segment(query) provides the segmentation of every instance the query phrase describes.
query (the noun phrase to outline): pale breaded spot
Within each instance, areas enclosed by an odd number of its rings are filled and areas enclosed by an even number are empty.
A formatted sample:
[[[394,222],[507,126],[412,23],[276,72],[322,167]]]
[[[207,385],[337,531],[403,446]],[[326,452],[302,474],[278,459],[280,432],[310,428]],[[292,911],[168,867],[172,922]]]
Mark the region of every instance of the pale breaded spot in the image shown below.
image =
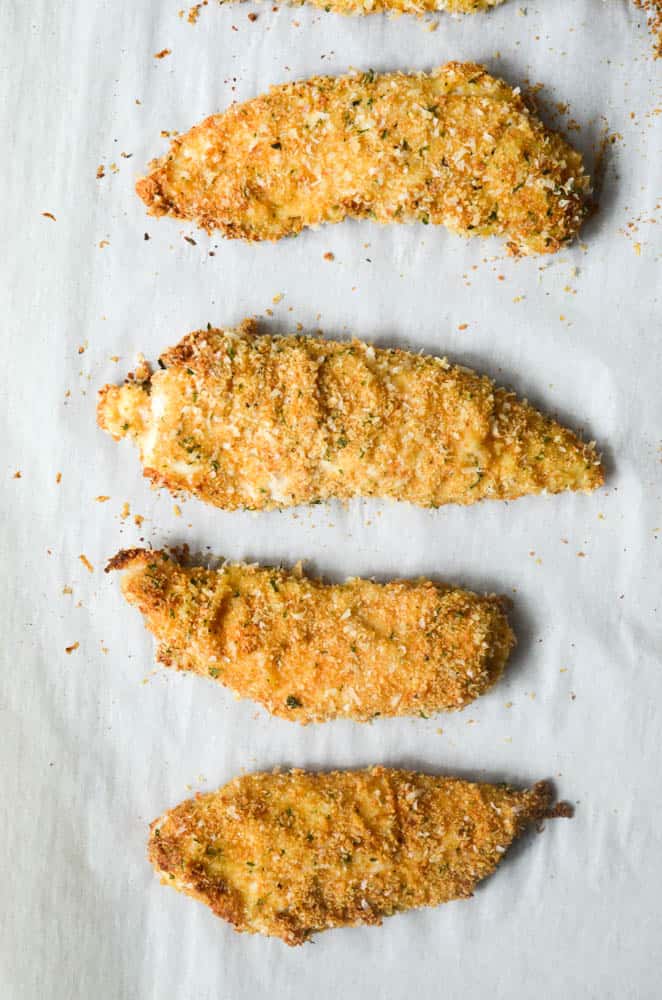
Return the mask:
[[[485,498],[512,499],[527,494],[573,490],[591,491],[604,482],[596,448],[485,377],[440,358],[377,348],[358,341],[340,342],[301,336],[276,337],[257,333],[254,324],[246,321],[238,330],[209,329],[191,334],[160,357],[161,370],[120,387],[108,385],[99,392],[98,424],[117,439],[127,436],[138,445],[145,475],[156,485],[187,492],[221,508],[262,510],[359,496],[387,498],[432,507],[448,503],[470,504]]]
[[[551,808],[551,789],[543,782],[525,791],[375,766],[368,770],[320,774],[299,771],[241,776],[214,793],[200,794],[165,813],[151,824],[148,855],[163,882],[201,901],[240,931],[279,937],[289,945],[301,944],[313,933],[338,926],[377,925],[396,912],[470,897],[479,882],[493,873],[512,841],[530,824],[550,816],[572,814],[566,805]]]
[[[151,164],[150,174],[138,181],[136,189],[153,216],[167,214],[245,240],[276,240],[321,223],[340,222],[344,217],[371,218],[381,223],[417,221],[444,225],[463,236],[505,236],[511,253],[553,253],[574,238],[585,216],[590,184],[579,153],[545,127],[528,108],[519,92],[475,64],[448,63],[429,74],[358,73],[337,77],[319,77],[273,87],[268,93],[209,118],[172,142],[169,153]]]
[[[274,715],[304,724],[342,717],[362,722],[379,716],[429,715],[461,708],[496,684],[515,640],[501,600],[425,580],[398,580],[383,584],[354,577],[339,585],[326,585],[295,571],[230,563],[217,570],[182,566],[173,553],[138,549],[118,553],[106,569],[123,569],[122,591],[127,601],[138,608],[158,642],[157,661],[167,666],[214,678],[240,695],[258,702]]]

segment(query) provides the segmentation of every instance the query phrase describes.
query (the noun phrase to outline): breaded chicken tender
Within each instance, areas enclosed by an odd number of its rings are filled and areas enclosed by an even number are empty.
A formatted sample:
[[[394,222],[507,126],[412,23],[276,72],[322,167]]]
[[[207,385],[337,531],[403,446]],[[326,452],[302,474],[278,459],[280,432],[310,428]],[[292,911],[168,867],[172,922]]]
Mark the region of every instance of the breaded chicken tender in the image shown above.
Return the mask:
[[[219,229],[226,237],[274,241],[320,223],[338,222],[346,217],[371,218],[381,223],[417,221],[444,225],[463,236],[505,236],[512,254],[554,253],[574,238],[585,216],[590,184],[579,154],[558,135],[547,129],[528,109],[520,93],[476,64],[449,63],[428,74],[376,74],[372,71],[336,77],[318,77],[273,87],[267,94],[227,109],[173,140],[168,154],[152,163],[149,174],[137,182],[137,191],[153,216],[168,215],[192,221],[208,231]]]
[[[381,497],[432,507],[448,503],[469,504],[485,498],[512,499],[526,494],[596,489],[604,480],[596,448],[485,377],[436,357],[375,348],[359,341],[343,342],[305,337],[260,335],[249,321],[236,330],[209,329],[191,334],[160,357],[161,370],[151,374],[146,365],[123,387],[108,385],[99,392],[98,424],[117,439],[127,436],[139,446],[144,473],[155,485],[189,493],[220,508],[265,510],[338,498]]]
[[[259,702],[272,714],[305,724],[342,717],[363,721],[379,716],[427,715],[462,708],[491,687],[498,680],[514,642],[501,599],[436,584],[427,579],[399,580],[384,584],[353,577],[341,585],[326,585],[299,572],[241,564],[227,564],[216,570],[181,565],[174,553],[136,549],[120,552],[106,568],[123,570],[122,591],[127,601],[138,608],[158,643],[157,659],[161,664],[216,679],[239,695]]]
[[[451,778],[377,767],[366,770],[328,773],[261,773],[238,777],[214,793],[200,794],[165,813],[151,824],[148,855],[163,883],[202,901],[239,931],[279,937],[289,945],[300,945],[313,933],[339,926],[377,925],[396,912],[470,897],[479,882],[493,873],[512,841],[529,825],[548,817],[572,814],[564,804],[551,808],[551,789],[544,782],[522,792],[503,785],[478,784]]]
[[[364,15],[381,12],[389,12],[415,14],[419,14],[442,11],[454,14],[471,14],[480,11],[484,11],[501,4],[505,0],[291,0],[292,4],[297,6],[304,3],[321,8],[327,12],[349,15],[354,14],[360,14]]]

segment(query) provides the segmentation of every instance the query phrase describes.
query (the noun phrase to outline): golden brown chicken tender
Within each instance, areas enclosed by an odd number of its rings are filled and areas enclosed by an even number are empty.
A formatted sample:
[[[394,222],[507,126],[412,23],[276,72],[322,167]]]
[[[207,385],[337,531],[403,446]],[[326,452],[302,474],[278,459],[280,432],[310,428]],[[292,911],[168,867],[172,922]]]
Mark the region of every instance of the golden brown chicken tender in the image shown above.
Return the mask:
[[[337,14],[360,14],[364,15],[381,12],[420,14],[431,12],[442,11],[454,14],[470,14],[486,10],[501,4],[505,0],[292,0],[293,5],[309,4]]]
[[[169,153],[151,164],[150,172],[136,186],[150,213],[191,220],[206,229],[249,240],[277,240],[323,222],[340,222],[344,217],[371,218],[381,223],[417,221],[442,225],[465,236],[505,235],[511,253],[554,253],[574,238],[586,214],[586,199],[590,185],[580,157],[560,136],[548,130],[528,109],[520,93],[476,64],[449,63],[428,74],[376,74],[372,71],[337,77],[319,77],[273,87],[267,94],[227,109],[173,140]]]
[[[500,599],[433,583],[429,580],[400,580],[382,584],[355,577],[340,585],[326,585],[295,571],[229,563],[216,570],[181,565],[174,553],[136,549],[118,553],[106,569],[123,569],[122,592],[129,603],[138,607],[158,642],[157,660],[167,666],[214,678],[240,695],[261,703],[271,714],[302,723],[326,721],[340,716],[361,722],[379,716],[425,715],[461,708],[490,688],[498,679],[515,640]]]
[[[358,341],[340,342],[301,336],[276,337],[258,334],[250,321],[237,330],[198,330],[160,357],[161,370],[151,374],[146,366],[125,386],[106,386],[100,392],[98,423],[117,439],[127,436],[138,445],[145,474],[156,485],[187,492],[224,509],[246,508],[260,510],[359,496],[389,498],[433,507],[448,503],[470,504],[484,498],[513,499],[525,494],[594,489],[603,483],[603,474],[595,448],[485,377],[436,357],[376,348]]]
[[[527,791],[374,766],[369,770],[326,773],[295,772],[246,775],[235,779],[215,793],[196,795],[152,822],[148,856],[163,882],[201,901],[240,931],[276,936],[290,945],[302,944],[312,933],[339,926],[376,925],[395,912],[470,897],[478,883],[493,872],[513,840],[529,825],[549,816],[571,814],[563,804],[551,809],[551,790],[544,782]]]

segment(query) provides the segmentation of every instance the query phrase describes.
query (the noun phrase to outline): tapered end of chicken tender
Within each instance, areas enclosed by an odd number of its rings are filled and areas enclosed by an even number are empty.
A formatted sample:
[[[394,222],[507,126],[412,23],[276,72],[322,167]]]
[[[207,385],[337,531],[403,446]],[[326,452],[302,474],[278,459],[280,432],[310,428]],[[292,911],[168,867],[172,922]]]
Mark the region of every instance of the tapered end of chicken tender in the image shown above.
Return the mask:
[[[604,482],[600,459],[593,443],[584,443],[577,434],[467,368],[453,367],[444,359],[376,348],[356,340],[348,343],[301,336],[275,337],[257,333],[252,323],[235,330],[208,329],[191,334],[159,358],[162,369],[121,386],[107,386],[100,391],[98,423],[116,439],[127,436],[138,446],[145,475],[156,485],[187,492],[224,509],[272,509],[334,498],[381,497],[433,507],[448,503],[470,504],[485,498],[512,499],[529,494],[595,489]]]
[[[173,140],[168,154],[150,165],[150,174],[138,181],[136,189],[152,215],[170,215],[195,222],[208,231],[218,229],[227,237],[249,240],[276,240],[322,223],[340,222],[344,217],[369,218],[381,223],[419,222],[443,225],[464,236],[504,236],[511,254],[554,253],[574,238],[585,216],[590,185],[579,154],[563,138],[547,129],[526,106],[519,89],[489,75],[483,66],[451,62],[427,74],[376,74],[372,71],[337,77],[318,77],[274,87],[268,93],[213,116]]]
[[[514,839],[528,826],[548,817],[571,814],[567,806],[553,807],[551,788],[544,782],[522,792],[503,785],[482,784],[379,767],[364,770],[322,774],[301,772],[243,775],[214,793],[202,794],[163,814],[151,824],[148,854],[163,883],[200,900],[239,931],[276,936],[291,946],[303,943],[313,933],[339,926],[374,925],[399,911],[470,897],[479,882],[493,872]]]
[[[519,400],[514,393],[500,388],[494,392],[494,408],[491,445],[493,458],[491,473],[494,482],[501,484],[501,489],[509,490],[507,484],[516,482],[525,469],[531,493],[541,492],[556,493],[566,490],[591,492],[604,484],[604,470],[594,442],[584,443],[576,433],[541,413],[525,401]],[[493,487],[489,484],[485,495],[490,496]]]
[[[226,564],[215,570],[181,564],[177,553],[134,549],[117,553],[106,570],[121,569],[123,597],[143,613],[146,625],[158,641],[157,661],[172,668],[194,671],[262,704],[272,714],[303,724],[341,717],[363,722],[381,716],[429,716],[440,711],[460,709],[491,688],[499,678],[515,641],[500,597],[478,594],[423,579],[398,580],[383,584],[355,577],[334,586],[306,576],[302,572],[240,564]]]

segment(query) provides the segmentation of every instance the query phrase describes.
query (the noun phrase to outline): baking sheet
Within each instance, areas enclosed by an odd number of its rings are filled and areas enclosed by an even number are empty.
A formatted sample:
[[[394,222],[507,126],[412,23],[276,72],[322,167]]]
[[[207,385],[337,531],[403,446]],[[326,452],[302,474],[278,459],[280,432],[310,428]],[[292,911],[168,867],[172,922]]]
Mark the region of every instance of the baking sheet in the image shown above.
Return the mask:
[[[4,0],[1,38],[5,233],[0,249],[5,343],[3,388],[1,757],[2,907],[0,995],[10,998],[166,998],[343,997],[650,998],[659,996],[661,845],[659,750],[662,737],[660,649],[661,441],[660,242],[662,64],[654,64],[643,15],[628,0],[513,0],[486,18],[436,19],[347,20],[308,9],[209,5],[191,25],[171,0],[23,4]],[[313,329],[439,353],[488,373],[599,440],[605,455],[608,485],[597,493],[428,511],[389,504],[359,503],[256,515],[213,511],[149,491],[130,445],[117,445],[95,427],[95,390],[124,376],[140,350],[150,357],[207,321],[226,326],[255,313],[273,330]],[[287,79],[349,68],[427,68],[450,59],[478,59],[516,84],[545,84],[539,96],[548,120],[566,126],[592,166],[607,133],[601,211],[583,230],[582,243],[552,259],[509,260],[498,242],[465,242],[438,229],[347,223],[269,246],[223,242],[169,221],[148,219],[133,192],[134,178],[166,145],[160,130],[185,130],[205,115]],[[147,823],[197,789],[212,789],[242,771],[280,766],[345,767],[376,762],[525,784],[549,776],[577,814],[525,839],[471,900],[394,917],[380,929],[337,930],[293,951],[275,940],[237,935],[203,907],[160,886],[144,856]],[[117,548],[144,543],[181,543],[236,559],[294,563],[334,580],[352,574],[432,576],[512,595],[519,649],[498,688],[465,711],[449,717],[295,728],[196,678],[153,670],[152,643],[102,567]]]

